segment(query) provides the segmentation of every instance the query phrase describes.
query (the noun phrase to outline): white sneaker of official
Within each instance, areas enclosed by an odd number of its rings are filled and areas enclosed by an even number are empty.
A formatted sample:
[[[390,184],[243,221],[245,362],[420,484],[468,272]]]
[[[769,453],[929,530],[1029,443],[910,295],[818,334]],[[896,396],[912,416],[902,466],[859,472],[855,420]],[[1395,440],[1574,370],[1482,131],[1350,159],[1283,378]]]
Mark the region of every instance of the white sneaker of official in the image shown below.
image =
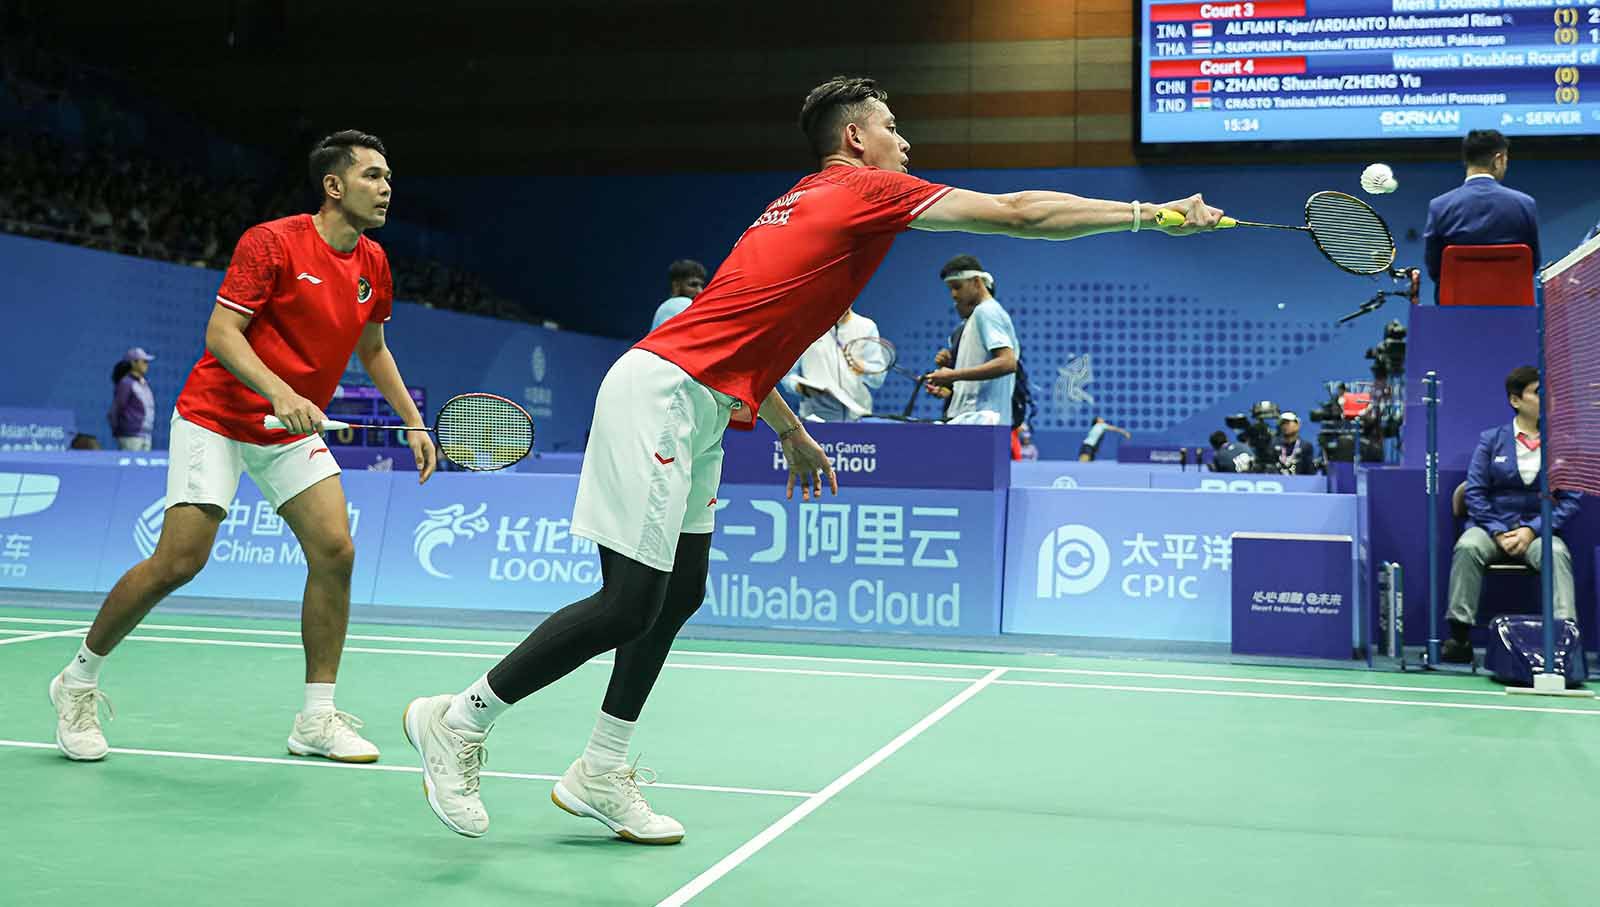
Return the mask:
[[[361,720],[343,711],[330,710],[316,713],[297,713],[292,731],[287,741],[288,753],[299,756],[317,756],[348,763],[371,763],[377,761],[380,754],[377,747],[357,732],[364,725]]]
[[[99,761],[107,755],[109,748],[101,728],[98,706],[103,703],[114,718],[110,701],[98,687],[69,686],[59,673],[52,680],[49,686],[49,698],[57,713],[56,743],[63,755],[74,761]]]
[[[639,783],[652,784],[655,775],[648,769],[639,770],[631,766],[590,775],[580,759],[574,761],[552,792],[552,802],[572,815],[596,819],[605,825],[617,836],[636,843],[665,845],[679,843],[684,836],[684,827],[671,817],[654,812],[639,790]]]
[[[403,727],[407,739],[420,755],[423,772],[423,787],[428,804],[439,819],[451,830],[466,837],[481,837],[489,828],[489,818],[480,797],[480,772],[488,757],[484,742],[487,734],[472,734],[458,731],[446,725],[443,720],[454,696],[445,694],[415,699],[407,707],[403,716]]]

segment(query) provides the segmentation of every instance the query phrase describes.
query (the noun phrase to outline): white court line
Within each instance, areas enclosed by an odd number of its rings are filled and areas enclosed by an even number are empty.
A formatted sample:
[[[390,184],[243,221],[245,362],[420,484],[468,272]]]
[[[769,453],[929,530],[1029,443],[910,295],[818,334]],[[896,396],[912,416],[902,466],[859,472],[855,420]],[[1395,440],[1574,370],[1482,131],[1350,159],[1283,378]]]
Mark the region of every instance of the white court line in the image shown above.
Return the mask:
[[[1468,703],[1433,702],[1347,696],[1320,696],[1235,690],[1211,690],[1149,686],[1014,680],[1006,680],[998,685],[1131,692],[1202,695],[1225,697],[1411,706],[1472,710],[1600,715],[1600,709],[1566,709]],[[842,672],[808,669],[763,667],[740,665],[708,665],[679,663],[668,660],[664,667],[673,669],[934,682],[945,683],[971,683],[973,678],[858,672]],[[126,637],[131,640],[185,644],[299,650],[298,644],[136,635]],[[464,658],[499,659],[499,654],[379,648],[347,647],[346,652]],[[997,666],[992,671],[1028,673],[1031,669]],[[1426,693],[1433,691],[1420,687],[1393,687],[1403,692]],[[611,660],[595,659],[585,664],[591,666],[610,666]],[[1362,689],[1385,689],[1366,685],[1350,685]],[[1195,675],[1202,679],[1212,679],[1204,675]]]
[[[115,754],[238,763],[420,774],[422,769],[414,766],[341,763],[319,758],[294,759],[279,757],[262,757],[114,747],[108,751]],[[797,799],[811,797],[812,793],[783,790],[656,782],[649,786],[658,788],[702,792],[739,794],[793,798]],[[563,775],[551,774],[504,772],[484,770],[480,773],[484,777],[557,782]],[[54,743],[0,739],[0,747],[52,750],[59,749]]]
[[[707,870],[658,903],[656,907],[680,907],[737,867],[864,775],[970,699],[1005,673],[1007,669],[998,667],[970,684],[952,698],[789,812]]]
[[[765,667],[734,665],[711,665],[676,662],[669,660],[664,667],[686,670],[717,671],[812,676],[959,683],[969,683],[973,678],[923,675],[831,671],[812,669]],[[234,640],[201,639],[134,634],[125,638],[129,640],[212,646],[302,650],[301,644]],[[504,654],[358,647],[347,646],[342,650],[347,653],[378,654],[453,658],[502,659]],[[604,659],[595,659],[585,664],[595,666],[610,666],[614,662]]]
[[[1463,689],[1417,685],[1384,684],[1172,673],[965,663],[802,655],[699,651],[678,652],[679,657],[697,657],[817,662],[829,664],[844,664],[985,671],[1001,668],[1014,672],[1069,676],[1103,677],[1208,682],[1232,684],[1415,693],[1505,698],[1504,690]],[[349,634],[347,640],[438,644],[501,646],[508,652],[514,645],[505,641]],[[202,633],[300,637],[297,631],[144,624],[142,630],[176,630]],[[75,623],[63,620],[0,617],[0,621],[57,624]],[[492,657],[475,652],[473,657]]]
[[[1001,686],[1037,687],[1061,689],[1085,689],[1107,691],[1172,694],[1316,702],[1347,703],[1469,710],[1525,712],[1600,716],[1600,709],[1581,709],[1542,707],[1525,707],[1472,703],[1426,701],[1259,692],[1236,690],[1211,690],[1124,685],[1013,680],[996,682]]]
[[[28,635],[18,636],[0,640],[0,646],[37,640],[86,634],[91,627],[87,624],[83,624],[72,629],[46,632],[33,633]]]

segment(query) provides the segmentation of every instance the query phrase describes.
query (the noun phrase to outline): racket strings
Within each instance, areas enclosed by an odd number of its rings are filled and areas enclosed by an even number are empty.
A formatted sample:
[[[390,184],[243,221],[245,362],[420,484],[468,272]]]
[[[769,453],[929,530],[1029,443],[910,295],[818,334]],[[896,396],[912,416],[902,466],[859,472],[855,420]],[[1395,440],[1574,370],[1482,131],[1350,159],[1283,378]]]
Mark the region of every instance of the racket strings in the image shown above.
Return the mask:
[[[1381,217],[1369,206],[1357,198],[1338,192],[1320,192],[1309,198],[1306,207],[1307,223],[1318,246],[1329,259],[1345,270],[1360,274],[1376,274],[1391,268],[1396,255],[1396,248],[1391,234]]]
[[[844,344],[843,353],[847,363],[861,374],[882,374],[894,366],[897,360],[897,352],[891,342],[879,337],[861,337]]]
[[[469,470],[482,471],[500,469],[518,462],[530,452],[534,439],[534,426],[526,411],[510,400],[489,394],[469,394],[455,397],[446,402],[439,412],[437,432],[441,452],[454,463]]]

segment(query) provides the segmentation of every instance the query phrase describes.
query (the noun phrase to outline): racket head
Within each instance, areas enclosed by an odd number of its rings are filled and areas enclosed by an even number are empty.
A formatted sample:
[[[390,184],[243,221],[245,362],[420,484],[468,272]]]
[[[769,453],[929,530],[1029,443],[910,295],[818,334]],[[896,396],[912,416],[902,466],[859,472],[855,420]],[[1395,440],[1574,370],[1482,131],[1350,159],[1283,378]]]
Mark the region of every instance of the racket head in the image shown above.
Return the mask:
[[[435,428],[441,453],[453,463],[469,471],[493,471],[514,465],[531,452],[535,436],[533,419],[521,406],[506,398],[494,394],[476,392],[453,396],[440,407]]]
[[[1321,191],[1310,196],[1305,205],[1306,223],[1319,250],[1338,267],[1348,272],[1361,275],[1370,275],[1388,272],[1392,268],[1397,252],[1391,232],[1381,216],[1364,201],[1348,194],[1334,191]]]
[[[843,345],[843,355],[847,363],[860,374],[867,375],[882,374],[895,367],[897,360],[897,351],[891,342],[881,337],[871,336],[854,339]]]

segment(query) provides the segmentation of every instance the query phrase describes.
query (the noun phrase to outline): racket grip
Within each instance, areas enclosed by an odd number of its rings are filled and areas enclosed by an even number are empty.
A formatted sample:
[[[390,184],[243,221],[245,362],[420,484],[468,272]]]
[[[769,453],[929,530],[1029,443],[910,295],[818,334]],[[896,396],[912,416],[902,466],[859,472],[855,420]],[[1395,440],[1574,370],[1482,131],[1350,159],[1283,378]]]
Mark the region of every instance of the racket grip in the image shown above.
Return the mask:
[[[333,420],[325,420],[320,423],[319,431],[326,431],[346,429],[350,427],[349,423]],[[268,429],[284,430],[285,426],[281,420],[274,415],[266,415],[263,420],[263,426]]]
[[[1182,213],[1171,209],[1159,209],[1156,214],[1155,219],[1157,227],[1175,227],[1183,225],[1185,217]],[[1216,229],[1224,229],[1236,227],[1238,222],[1232,217],[1224,216],[1219,219]]]

